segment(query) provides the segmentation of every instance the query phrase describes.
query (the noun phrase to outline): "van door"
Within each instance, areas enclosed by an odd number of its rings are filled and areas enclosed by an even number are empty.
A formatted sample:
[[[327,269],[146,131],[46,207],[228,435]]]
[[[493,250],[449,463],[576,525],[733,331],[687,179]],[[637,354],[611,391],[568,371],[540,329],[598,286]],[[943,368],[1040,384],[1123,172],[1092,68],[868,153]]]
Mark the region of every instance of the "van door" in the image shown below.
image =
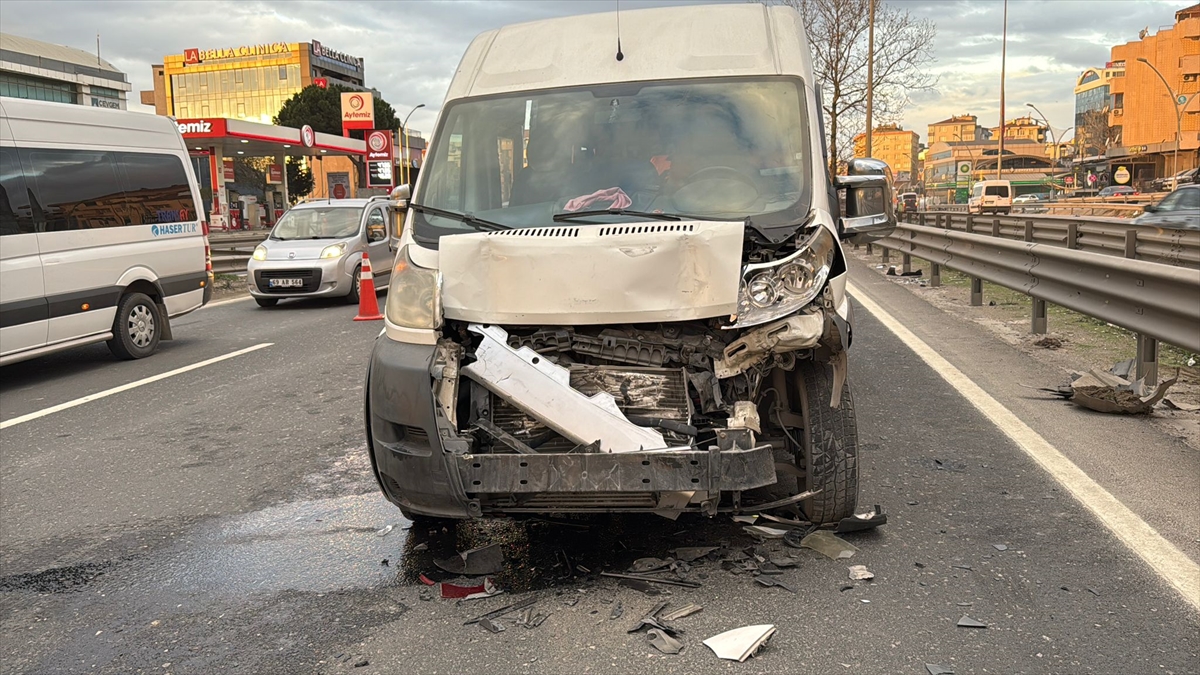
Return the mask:
[[[366,218],[366,233],[368,244],[369,256],[372,262],[373,277],[386,279],[391,271],[393,257],[391,242],[392,235],[388,217],[383,207],[377,207],[369,209]]]
[[[0,147],[0,356],[43,346],[47,340],[47,305],[35,226],[24,178],[15,147]]]

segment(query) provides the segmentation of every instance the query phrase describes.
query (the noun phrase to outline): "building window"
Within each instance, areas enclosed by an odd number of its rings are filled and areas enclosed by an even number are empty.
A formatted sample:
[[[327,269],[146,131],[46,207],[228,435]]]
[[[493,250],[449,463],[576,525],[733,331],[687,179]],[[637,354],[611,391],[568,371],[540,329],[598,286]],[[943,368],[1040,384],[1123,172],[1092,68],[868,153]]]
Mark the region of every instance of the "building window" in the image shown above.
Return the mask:
[[[77,93],[74,85],[44,78],[35,77],[13,72],[1,72],[0,77],[0,96],[74,104],[79,102]]]
[[[1113,109],[1123,109],[1123,93],[1113,94]]]
[[[282,82],[286,82],[288,79],[288,67],[285,65],[280,65],[278,68],[278,79]]]

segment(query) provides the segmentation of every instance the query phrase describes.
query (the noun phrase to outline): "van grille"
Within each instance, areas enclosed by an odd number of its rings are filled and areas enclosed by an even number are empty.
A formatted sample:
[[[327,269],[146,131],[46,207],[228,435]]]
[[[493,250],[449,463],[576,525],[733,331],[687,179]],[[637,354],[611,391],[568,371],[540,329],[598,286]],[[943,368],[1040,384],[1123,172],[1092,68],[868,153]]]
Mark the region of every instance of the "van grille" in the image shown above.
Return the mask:
[[[657,224],[655,225],[640,225],[614,226],[602,227],[599,232],[599,237],[637,234],[675,232],[691,232],[695,231],[695,224]]]
[[[575,227],[548,227],[546,228],[528,228],[493,231],[488,233],[489,236],[520,236],[550,238],[569,238],[578,237],[579,228]]]

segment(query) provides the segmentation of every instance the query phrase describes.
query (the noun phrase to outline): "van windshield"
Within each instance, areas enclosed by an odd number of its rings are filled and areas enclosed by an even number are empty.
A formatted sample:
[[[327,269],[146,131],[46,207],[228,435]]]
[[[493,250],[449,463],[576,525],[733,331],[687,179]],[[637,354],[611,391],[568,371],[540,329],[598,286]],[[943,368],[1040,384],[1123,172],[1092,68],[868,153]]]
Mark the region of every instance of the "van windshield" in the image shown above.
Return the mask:
[[[352,236],[359,231],[362,209],[358,207],[336,206],[327,207],[295,208],[287,211],[272,230],[270,238],[278,240],[319,239],[340,239]]]
[[[459,101],[447,108],[432,145],[415,203],[414,235],[427,242],[440,236],[479,230],[481,220],[494,227],[516,228],[552,226],[553,216],[616,209],[703,219],[734,220],[753,218],[755,226],[787,225],[807,216],[811,165],[802,85],[790,78],[681,81],[607,85]],[[572,217],[572,222],[628,222],[646,217],[633,214]],[[433,213],[434,209],[473,216],[462,220]]]

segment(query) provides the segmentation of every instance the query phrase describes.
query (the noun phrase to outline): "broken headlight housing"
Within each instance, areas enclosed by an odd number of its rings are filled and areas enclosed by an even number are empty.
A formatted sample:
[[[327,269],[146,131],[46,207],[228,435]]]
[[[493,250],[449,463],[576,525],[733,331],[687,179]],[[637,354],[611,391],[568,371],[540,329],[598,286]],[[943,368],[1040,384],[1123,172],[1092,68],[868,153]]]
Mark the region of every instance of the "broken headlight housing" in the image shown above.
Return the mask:
[[[408,254],[408,246],[404,246],[397,255],[389,283],[389,288],[386,303],[386,317],[392,323],[403,328],[433,330],[441,326],[440,280],[438,271],[419,267],[414,264]]]
[[[813,300],[824,287],[832,264],[836,241],[827,228],[819,226],[800,246],[797,252],[785,258],[770,262],[743,266],[738,302],[738,312],[729,328],[739,328],[759,325],[797,312]]]

